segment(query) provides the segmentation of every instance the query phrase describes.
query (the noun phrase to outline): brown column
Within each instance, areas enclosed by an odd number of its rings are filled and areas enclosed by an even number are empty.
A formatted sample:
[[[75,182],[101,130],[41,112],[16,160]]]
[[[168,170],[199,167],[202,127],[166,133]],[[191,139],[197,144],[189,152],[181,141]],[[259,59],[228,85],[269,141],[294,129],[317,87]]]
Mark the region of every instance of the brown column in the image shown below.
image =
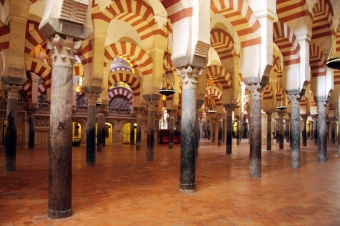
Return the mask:
[[[272,114],[272,112],[270,111],[265,113],[267,114],[267,150],[271,150],[271,136],[272,138],[271,130]]]
[[[331,139],[333,144],[335,144],[335,117],[331,117],[329,118],[331,125]]]
[[[318,161],[321,162],[326,162],[327,160],[327,139],[326,120],[326,110],[327,102],[325,101],[320,101],[316,100],[317,105],[318,109]]]
[[[313,130],[314,138],[313,136],[314,142],[314,144],[317,145],[318,143],[317,138],[318,140],[318,114],[312,116],[314,123],[312,124],[314,124],[313,128],[314,126]]]
[[[302,136],[303,142],[303,146],[307,146],[307,137],[306,124],[308,116],[309,115],[303,114],[301,114],[301,117],[303,121]]]
[[[235,104],[227,104],[223,105],[226,111],[227,119],[227,127],[226,144],[226,154],[232,154],[232,132],[233,126],[232,113],[234,110],[236,106]]]

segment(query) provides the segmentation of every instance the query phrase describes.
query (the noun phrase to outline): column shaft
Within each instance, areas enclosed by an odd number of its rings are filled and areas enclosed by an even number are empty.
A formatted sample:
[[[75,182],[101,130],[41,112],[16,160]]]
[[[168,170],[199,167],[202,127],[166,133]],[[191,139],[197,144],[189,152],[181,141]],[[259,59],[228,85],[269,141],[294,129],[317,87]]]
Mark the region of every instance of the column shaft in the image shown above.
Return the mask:
[[[227,113],[227,125],[226,142],[226,154],[232,154],[232,127],[233,129],[232,120],[232,116],[233,106],[227,106],[226,108],[225,106]]]
[[[291,167],[294,168],[299,168],[300,166],[300,104],[299,100],[300,96],[298,95],[288,95],[288,97],[291,101],[291,136],[290,140],[291,144]]]
[[[139,111],[137,114],[137,127],[136,131],[137,129],[136,134],[136,151],[140,151],[141,149],[141,125],[142,121],[141,114]]]
[[[306,115],[301,115],[303,121],[302,136],[303,142],[303,146],[307,146],[307,136],[306,125],[306,121],[308,116]]]
[[[148,101],[148,122],[147,141],[147,153],[146,160],[149,161],[153,161],[154,159],[154,142],[155,142],[154,138],[155,134],[155,102],[153,101]]]
[[[29,121],[29,149],[34,148],[35,140],[35,119],[33,115],[28,119]]]
[[[95,126],[96,122],[96,108],[95,104],[91,103],[90,105],[91,99],[90,101],[91,97],[88,97],[89,102],[88,106],[87,117],[87,130],[86,149],[86,164],[89,165],[95,165],[96,163],[96,151],[95,147],[96,135],[96,130]]]
[[[135,142],[134,141],[135,134],[134,127],[134,119],[131,119],[130,130],[130,145],[133,146]]]
[[[170,113],[169,122],[169,144],[168,148],[171,149],[173,149],[174,143],[174,117],[172,112]]]
[[[219,122],[218,135],[218,146],[222,146],[223,129],[223,119],[221,119],[217,122]]]
[[[267,150],[271,150],[271,138],[272,136],[271,131],[271,126],[272,118],[271,120],[272,113],[270,112],[265,113],[267,114]]]
[[[99,113],[98,115],[97,130],[97,152],[102,152],[103,143],[104,133],[103,135],[105,125],[105,121],[103,113]]]
[[[327,147],[326,149],[327,143],[327,136],[326,117],[326,102],[324,101],[317,101],[318,113],[318,160],[319,162],[323,162],[327,161]]]

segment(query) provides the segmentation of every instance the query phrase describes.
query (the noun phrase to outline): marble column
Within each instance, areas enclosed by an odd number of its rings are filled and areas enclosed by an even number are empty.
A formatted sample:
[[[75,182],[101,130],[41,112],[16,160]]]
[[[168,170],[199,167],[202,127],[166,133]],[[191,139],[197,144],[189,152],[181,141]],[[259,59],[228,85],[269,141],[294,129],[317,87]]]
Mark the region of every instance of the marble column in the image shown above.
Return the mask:
[[[87,122],[87,129],[86,150],[86,165],[95,165],[96,163],[96,106],[97,100],[100,96],[100,94],[96,93],[86,93],[85,96],[87,97],[88,101]]]
[[[169,142],[168,147],[169,149],[173,149],[174,143],[174,117],[176,110],[174,109],[170,109],[172,110],[168,110],[169,116]]]
[[[223,115],[223,127],[222,142],[225,143],[226,142],[226,138],[227,126],[227,120],[226,115]]]
[[[215,142],[216,128],[216,116],[214,115],[211,119],[211,141],[214,142]]]
[[[28,117],[29,129],[29,149],[30,149],[34,148],[35,142],[35,119],[33,113],[29,119]]]
[[[16,156],[17,134],[17,119],[18,103],[20,95],[19,96],[19,91],[22,87],[17,85],[12,85],[6,84],[5,89],[6,87],[7,93],[7,106],[6,119],[7,121],[6,126],[5,149],[5,171],[7,172],[16,171]]]
[[[288,98],[291,102],[291,117],[290,115],[291,121],[291,135],[290,139],[291,145],[291,167],[294,168],[300,168],[300,96],[296,94],[291,94],[286,96],[288,97]]]
[[[140,151],[141,149],[141,131],[142,117],[142,113],[144,109],[145,108],[139,108],[137,111],[136,109],[137,113],[137,120],[136,137],[136,151]]]
[[[272,137],[271,130],[272,116],[272,112],[270,111],[265,113],[267,114],[267,150],[271,150],[271,141],[272,143],[271,138]]]
[[[317,114],[313,116],[312,116],[314,123],[313,133],[314,135],[314,144],[317,145],[318,143],[318,116]]]
[[[222,146],[222,142],[223,126],[223,119],[221,114],[219,114],[218,119],[218,127],[219,125],[218,130],[218,146]]]
[[[303,146],[307,146],[307,133],[306,124],[308,116],[309,115],[303,114],[301,114],[301,117],[303,121],[302,135],[303,143],[302,141],[303,145]]]
[[[207,122],[207,135],[209,141],[211,138],[211,119],[208,119]]]
[[[191,67],[190,65],[183,67],[177,69],[178,75],[182,77],[182,89],[181,124],[181,149],[180,176],[180,181],[179,188],[181,192],[189,193],[194,192],[196,188],[195,183],[195,170],[196,166],[195,143],[196,131],[195,127],[196,117],[195,110],[196,112],[196,88],[197,80],[198,76],[203,73],[203,68]]]
[[[275,128],[275,135],[276,143],[280,143],[280,118],[278,117],[279,118],[275,118],[276,125]]]
[[[207,122],[204,120],[206,120],[204,117],[203,126],[203,138],[206,138],[207,136]]]
[[[134,119],[131,119],[130,126],[130,145],[133,146],[134,146],[134,142],[135,144],[134,139],[135,135],[134,126]]]
[[[200,128],[199,111],[203,104],[204,104],[204,100],[197,99],[196,102],[196,123],[195,123],[196,125],[195,129],[196,133],[195,138],[195,149],[196,157],[198,157],[198,152],[200,136]]]
[[[286,123],[286,125],[285,129],[287,130],[285,132],[286,136],[285,134],[286,138],[286,142],[290,142],[290,132],[291,118],[290,119],[291,115],[292,114],[288,113],[288,116],[290,116],[285,119]]]
[[[331,139],[333,144],[335,144],[335,117],[330,117],[331,129]]]
[[[52,67],[52,83],[50,113],[50,134],[49,157],[49,179],[48,202],[48,216],[52,218],[61,218],[70,216],[72,213],[72,142],[72,92],[73,82],[72,75],[74,60],[75,50],[81,47],[81,41],[73,41],[73,37],[68,37],[65,39],[56,34],[50,42],[53,48],[51,51]]]
[[[313,141],[313,136],[314,126],[314,122],[312,119],[310,122],[310,140]]]
[[[101,109],[100,111],[102,112],[98,113],[97,132],[97,152],[102,152],[102,149],[105,137],[105,119],[104,114]]]
[[[149,161],[153,161],[154,159],[154,155],[155,135],[155,120],[156,114],[155,116],[156,106],[157,103],[160,98],[160,94],[144,94],[143,96],[146,101],[147,105],[148,113],[148,118],[147,123],[148,121],[147,136],[147,145],[146,160]]]
[[[318,110],[318,155],[318,160],[319,162],[323,162],[327,161],[327,139],[326,120],[326,108],[327,102],[325,101],[316,101]]]
[[[283,110],[279,110],[278,112],[279,118],[279,149],[284,149],[284,133],[283,116],[287,113]]]
[[[232,154],[232,131],[233,127],[232,118],[232,113],[234,110],[236,106],[235,104],[226,104],[224,105],[223,105],[226,111],[227,119],[227,126],[226,143],[226,154]]]
[[[249,127],[250,137],[250,174],[249,172],[250,177],[261,177],[261,143],[262,145],[261,136],[261,104],[262,106],[261,99],[261,84],[251,84],[246,87],[250,92],[250,96],[249,94],[250,100],[249,102],[250,106],[249,123],[250,129]]]

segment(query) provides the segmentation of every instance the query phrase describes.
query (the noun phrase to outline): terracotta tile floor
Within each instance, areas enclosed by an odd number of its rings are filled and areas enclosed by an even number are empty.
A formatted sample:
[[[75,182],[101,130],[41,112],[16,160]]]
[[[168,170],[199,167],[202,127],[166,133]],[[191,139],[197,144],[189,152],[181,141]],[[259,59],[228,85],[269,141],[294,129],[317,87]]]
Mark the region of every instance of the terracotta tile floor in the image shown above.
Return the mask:
[[[156,145],[154,162],[146,162],[146,146],[139,152],[134,151],[134,146],[105,146],[102,153],[97,153],[97,166],[85,166],[85,147],[73,148],[73,216],[63,219],[51,219],[47,217],[48,167],[47,149],[17,150],[17,172],[4,173],[4,151],[0,149],[0,225],[100,225],[215,225],[328,225],[340,225],[340,164],[337,154],[337,145],[328,143],[328,161],[324,163],[317,162],[317,147],[309,140],[307,147],[301,147],[301,169],[290,169],[290,150],[287,142],[284,150],[278,150],[278,144],[273,144],[272,151],[266,151],[266,145],[263,146],[262,161],[262,178],[249,178],[249,146],[245,140],[238,146],[234,143],[232,155],[225,155],[225,145],[220,148],[204,139],[200,143],[199,155],[197,159],[196,176],[197,192],[192,194],[183,194],[178,191],[179,177],[179,145],[169,151],[167,145]]]

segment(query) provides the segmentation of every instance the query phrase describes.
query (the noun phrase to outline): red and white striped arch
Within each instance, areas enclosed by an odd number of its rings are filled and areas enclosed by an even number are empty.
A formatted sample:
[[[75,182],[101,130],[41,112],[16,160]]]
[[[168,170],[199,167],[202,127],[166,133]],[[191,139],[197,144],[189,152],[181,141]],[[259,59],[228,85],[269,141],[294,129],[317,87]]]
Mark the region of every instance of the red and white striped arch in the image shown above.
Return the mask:
[[[229,89],[232,87],[231,82],[231,77],[228,71],[224,69],[224,67],[217,65],[210,65],[206,70],[206,75],[207,79],[211,79],[215,82],[213,83],[217,83],[221,84],[223,90]]]
[[[192,7],[185,8],[182,3],[181,0],[161,0],[162,5],[163,5],[167,12],[171,22],[173,24],[185,18],[187,18],[192,17],[192,13],[193,11]]]
[[[154,34],[154,28],[153,28],[156,23],[154,19],[153,9],[148,5],[142,1],[129,0],[123,1],[117,0],[113,0],[111,4],[102,12],[99,12],[99,7],[94,4],[92,8],[92,19],[100,19],[108,23],[112,20],[121,20],[126,22],[136,29],[141,39],[144,40],[150,37]]]
[[[336,50],[336,53],[340,54],[340,29],[338,29],[336,36],[336,41],[334,49]],[[333,53],[334,55],[334,52]]]
[[[10,31],[9,27],[7,27],[1,20],[0,22],[0,53],[3,49],[4,50],[9,48],[9,37]]]
[[[300,63],[300,46],[294,33],[290,28],[289,26],[284,23],[282,23],[278,21],[273,24],[273,40],[280,50],[283,56],[284,65],[288,66],[289,65],[296,64]]]
[[[319,46],[314,43],[313,42],[310,46],[309,59],[311,70],[312,77],[323,76],[327,75],[326,74],[326,60],[323,53],[320,48]]]
[[[78,51],[77,55],[81,61],[82,65],[84,65],[92,63],[92,45],[87,41],[89,40],[84,40],[82,44],[82,46],[80,50]]]
[[[319,38],[321,38],[332,35],[336,35],[334,33],[332,21],[332,6],[331,6],[329,1],[321,1],[319,0],[315,5],[313,10],[314,14],[313,20],[312,31],[312,39]]]
[[[109,104],[114,98],[114,97],[118,96],[122,96],[128,99],[131,106],[133,104],[133,100],[134,96],[132,92],[129,90],[125,88],[121,87],[117,87],[115,88],[110,90],[108,94],[109,100]]]
[[[33,72],[39,76],[44,82],[46,87],[49,88],[51,87],[51,67],[39,59],[34,58],[30,57],[27,57],[26,60],[26,71]]]
[[[211,0],[211,9],[213,13],[221,15],[228,19],[235,29],[237,33],[240,38],[242,47],[246,47],[261,44],[260,24],[253,12],[245,0]]]
[[[340,70],[335,70],[334,73],[334,85],[340,85]]]
[[[84,77],[84,69],[82,64],[80,63],[75,63],[73,66],[73,75],[75,76],[79,76]]]
[[[280,57],[275,55],[274,53],[273,58],[273,65],[272,69],[277,78],[281,78],[282,77],[282,73],[279,72],[281,66],[280,65]]]
[[[45,39],[39,30],[39,24],[35,22],[29,21],[28,21],[26,26],[25,43],[25,52],[26,54],[30,54],[31,52],[36,46],[45,42]]]
[[[22,84],[22,88],[25,92],[27,94],[28,98],[31,98],[32,96],[32,86],[31,81],[27,79],[25,83]]]
[[[218,87],[214,86],[209,86],[207,87],[206,88],[206,94],[207,96],[211,96],[216,104],[218,106],[222,106],[222,92]]]
[[[306,1],[302,0],[276,0],[276,10],[279,20],[280,21],[284,23],[306,16],[308,16],[312,19],[312,14],[307,10],[305,9]]]
[[[132,91],[134,96],[139,96],[140,94],[140,78],[133,73],[128,71],[114,71],[116,72],[111,72],[109,75],[109,79],[108,84],[110,88],[114,83],[123,82],[129,85]]]
[[[118,42],[106,47],[105,48],[104,57],[105,55],[104,67],[111,64],[111,62],[115,56],[123,56],[129,58],[133,63],[134,61],[134,67],[138,67],[143,75],[153,74],[152,73],[152,69],[153,61],[149,54],[138,46],[132,43],[126,42]]]
[[[283,90],[282,86],[278,85],[276,85],[276,92],[277,90],[276,95],[276,100],[278,104],[279,102],[280,104],[281,100],[283,100]]]
[[[204,106],[205,106],[204,110],[208,112],[210,109],[215,107],[216,105],[215,101],[207,98],[205,100]]]
[[[269,84],[267,84],[267,85],[263,91],[263,100],[272,100],[274,95],[273,94],[272,86]]]
[[[234,42],[232,37],[224,30],[217,28],[211,31],[210,41],[212,46],[218,54],[221,60],[225,60],[226,59],[231,58],[234,56],[236,56],[236,52],[234,48]]]

